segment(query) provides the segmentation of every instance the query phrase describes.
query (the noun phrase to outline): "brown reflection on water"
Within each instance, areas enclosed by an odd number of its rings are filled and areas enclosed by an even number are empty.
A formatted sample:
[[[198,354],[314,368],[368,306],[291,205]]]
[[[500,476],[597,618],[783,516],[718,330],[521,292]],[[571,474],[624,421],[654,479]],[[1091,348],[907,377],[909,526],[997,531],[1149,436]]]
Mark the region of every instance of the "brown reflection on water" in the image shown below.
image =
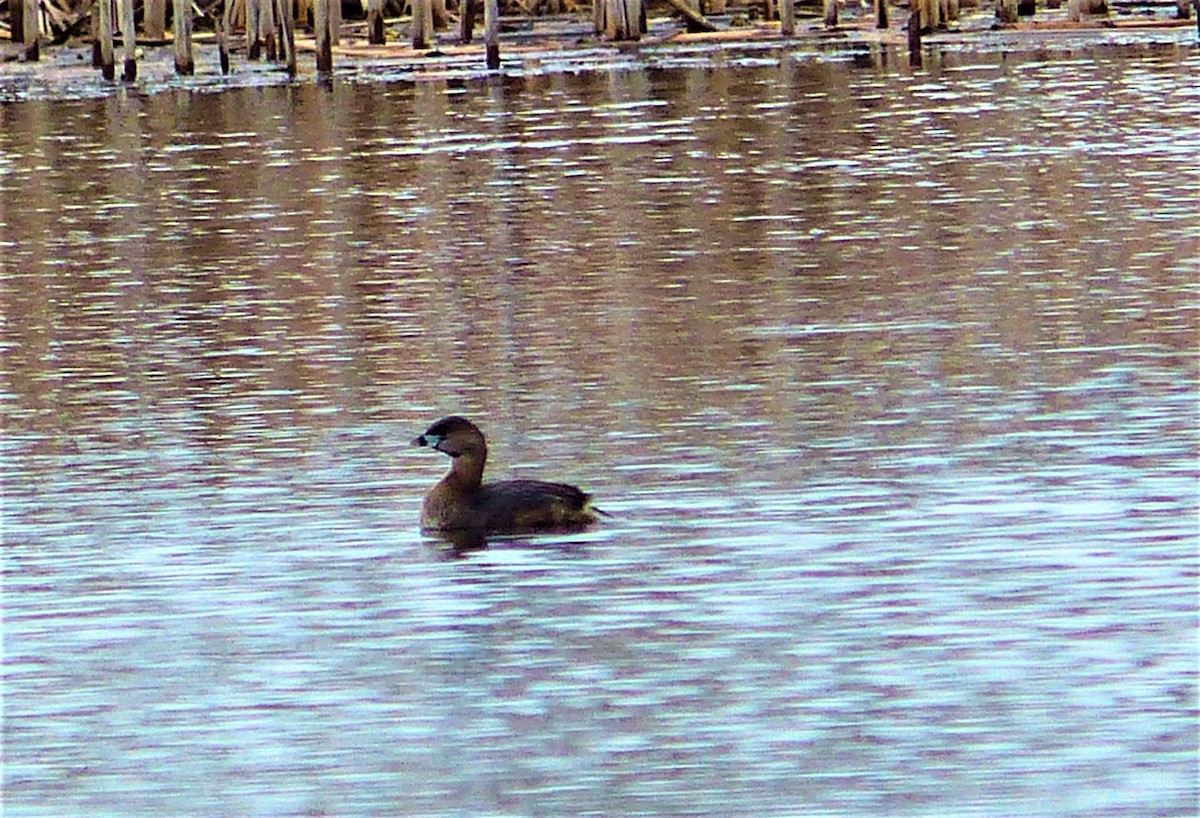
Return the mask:
[[[782,447],[963,442],[998,431],[984,408],[1032,396],[1021,415],[1065,408],[1063,390],[1135,346],[1193,373],[1186,276],[1195,271],[1196,241],[1182,192],[1162,185],[1176,158],[1137,145],[1176,125],[1117,97],[1101,126],[1110,140],[1139,135],[1128,147],[1088,150],[1077,132],[1047,125],[1076,116],[1070,98],[1037,106],[994,95],[995,85],[1036,98],[1054,78],[982,67],[953,81],[889,80],[828,65],[790,62],[775,71],[618,72],[606,77],[545,76],[538,97],[520,82],[460,89],[439,85],[264,89],[228,94],[170,93],[55,106],[37,103],[6,108],[4,189],[29,191],[34,208],[7,205],[3,225],[9,373],[18,399],[9,423],[62,445],[65,428],[103,434],[116,419],[164,415],[211,444],[268,426],[294,430],[343,423],[346,412],[407,419],[457,407],[493,415],[510,437],[570,414],[602,429],[653,428],[712,416],[769,426]],[[1116,66],[1101,68],[1097,83],[1135,85]]]

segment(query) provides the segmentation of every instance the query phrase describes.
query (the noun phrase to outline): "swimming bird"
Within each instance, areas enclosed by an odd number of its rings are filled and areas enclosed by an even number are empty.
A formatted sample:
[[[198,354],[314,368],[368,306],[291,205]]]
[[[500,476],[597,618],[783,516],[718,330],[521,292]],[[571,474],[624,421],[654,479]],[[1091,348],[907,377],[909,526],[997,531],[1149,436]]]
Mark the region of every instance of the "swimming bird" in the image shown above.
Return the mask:
[[[590,506],[590,495],[571,485],[538,480],[520,479],[483,483],[482,478],[487,456],[486,438],[476,425],[459,415],[440,419],[412,441],[414,446],[431,447],[451,457],[451,469],[425,496],[421,510],[420,523],[423,530],[437,532],[470,532],[478,534],[514,534],[550,531],[578,530],[596,522],[599,511]]]

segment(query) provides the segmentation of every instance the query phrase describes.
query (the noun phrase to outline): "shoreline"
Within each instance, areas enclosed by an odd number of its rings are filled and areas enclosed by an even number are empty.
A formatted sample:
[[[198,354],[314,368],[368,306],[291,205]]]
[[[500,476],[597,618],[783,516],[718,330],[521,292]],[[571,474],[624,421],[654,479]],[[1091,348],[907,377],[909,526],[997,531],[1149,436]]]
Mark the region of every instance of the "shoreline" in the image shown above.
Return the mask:
[[[139,74],[137,81],[105,80],[91,64],[91,41],[80,39],[43,49],[41,61],[25,62],[8,58],[19,45],[4,45],[5,62],[0,62],[0,103],[36,99],[102,98],[125,89],[145,94],[171,90],[206,91],[357,79],[378,74],[378,81],[426,81],[598,70],[698,60],[715,64],[766,54],[847,54],[881,49],[907,56],[903,13],[887,29],[876,29],[871,15],[846,14],[844,23],[830,30],[818,18],[801,18],[794,36],[781,36],[778,22],[754,22],[709,33],[688,33],[683,23],[674,17],[652,17],[647,35],[633,42],[610,42],[594,35],[590,17],[583,15],[505,18],[500,42],[501,64],[498,70],[487,70],[482,38],[463,45],[454,31],[441,31],[432,50],[417,50],[396,34],[407,28],[404,19],[389,21],[391,43],[369,46],[364,23],[346,24],[339,45],[333,47],[333,74],[318,75],[315,65],[316,40],[307,34],[296,36],[297,74],[291,78],[281,63],[247,61],[244,40],[236,40],[232,72],[221,73],[215,34],[206,31],[195,36],[195,73],[189,77],[175,74],[170,39],[138,42]],[[1077,23],[1068,22],[1065,9],[1045,11],[1014,26],[996,27],[991,8],[966,11],[952,28],[922,37],[922,63],[945,51],[1019,52],[1131,45],[1199,47],[1196,21],[1147,15],[1111,15]]]

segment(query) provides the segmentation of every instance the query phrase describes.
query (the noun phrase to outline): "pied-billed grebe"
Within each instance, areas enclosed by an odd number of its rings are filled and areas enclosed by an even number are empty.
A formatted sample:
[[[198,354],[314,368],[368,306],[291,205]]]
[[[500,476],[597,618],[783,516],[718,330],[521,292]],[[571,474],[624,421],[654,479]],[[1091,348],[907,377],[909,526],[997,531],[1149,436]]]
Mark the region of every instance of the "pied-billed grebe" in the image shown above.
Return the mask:
[[[423,502],[420,521],[422,529],[436,531],[469,531],[483,533],[510,534],[582,528],[597,521],[596,510],[589,507],[590,495],[571,485],[534,480],[510,480],[487,483],[481,482],[488,452],[485,437],[477,427],[465,418],[454,416],[439,420],[412,442],[417,446],[429,446],[451,457],[451,470],[428,492]]]

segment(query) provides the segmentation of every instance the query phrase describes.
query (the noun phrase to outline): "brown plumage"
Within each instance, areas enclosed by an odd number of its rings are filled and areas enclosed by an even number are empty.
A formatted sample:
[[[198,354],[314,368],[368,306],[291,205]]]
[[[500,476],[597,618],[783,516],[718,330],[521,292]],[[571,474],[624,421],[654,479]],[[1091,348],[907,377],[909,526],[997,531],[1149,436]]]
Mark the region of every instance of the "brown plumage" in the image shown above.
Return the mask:
[[[524,479],[483,483],[482,478],[487,456],[486,440],[478,428],[464,417],[452,416],[440,420],[412,442],[417,446],[429,446],[451,457],[451,470],[426,494],[421,511],[421,527],[425,530],[448,532],[459,531],[499,534],[578,529],[594,523],[597,519],[595,510],[589,508],[590,495],[571,485]]]

